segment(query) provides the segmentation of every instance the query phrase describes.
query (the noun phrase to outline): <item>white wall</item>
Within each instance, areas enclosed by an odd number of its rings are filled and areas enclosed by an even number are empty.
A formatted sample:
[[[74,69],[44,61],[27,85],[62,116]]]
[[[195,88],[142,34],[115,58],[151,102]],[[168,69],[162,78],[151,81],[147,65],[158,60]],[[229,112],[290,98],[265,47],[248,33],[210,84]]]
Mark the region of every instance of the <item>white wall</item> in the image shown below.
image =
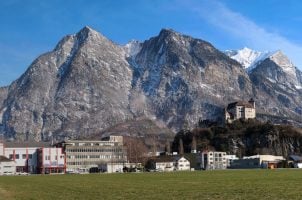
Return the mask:
[[[177,161],[177,170],[181,170],[179,171],[186,170],[190,170],[190,162],[186,159],[183,157],[181,158]]]
[[[29,148],[23,147],[25,148],[16,148],[11,147],[3,149],[5,150],[4,155],[5,156],[10,159],[15,161],[16,162],[16,166],[20,167],[24,167],[28,166],[28,169],[30,173],[34,173],[36,172],[37,162],[37,147]]]
[[[57,148],[53,147],[55,148],[42,148],[43,152],[43,165],[46,167],[64,167],[65,163],[65,159],[64,155],[62,151],[62,148]]]
[[[163,171],[173,171],[174,169],[174,163],[172,162],[156,162],[156,170]]]
[[[10,161],[6,162],[0,162],[0,175],[7,174],[15,174],[16,172],[16,166],[14,161]]]

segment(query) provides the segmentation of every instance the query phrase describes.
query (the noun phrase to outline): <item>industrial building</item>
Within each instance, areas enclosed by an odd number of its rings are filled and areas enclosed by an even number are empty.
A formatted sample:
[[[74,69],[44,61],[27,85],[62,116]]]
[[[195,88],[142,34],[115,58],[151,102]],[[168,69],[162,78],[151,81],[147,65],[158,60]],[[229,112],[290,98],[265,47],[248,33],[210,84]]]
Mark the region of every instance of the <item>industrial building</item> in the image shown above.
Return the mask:
[[[72,140],[66,141],[56,144],[57,147],[62,147],[65,153],[66,157],[66,171],[70,173],[88,173],[90,168],[94,168],[106,163],[127,163],[127,154],[123,144],[123,136],[111,136],[100,141],[96,141]]]
[[[236,169],[243,169],[262,168],[268,168],[270,169],[277,168],[279,163],[280,163],[286,159],[282,156],[266,155],[255,155],[253,156],[249,156],[241,158],[243,159],[234,160],[231,164],[231,168]]]

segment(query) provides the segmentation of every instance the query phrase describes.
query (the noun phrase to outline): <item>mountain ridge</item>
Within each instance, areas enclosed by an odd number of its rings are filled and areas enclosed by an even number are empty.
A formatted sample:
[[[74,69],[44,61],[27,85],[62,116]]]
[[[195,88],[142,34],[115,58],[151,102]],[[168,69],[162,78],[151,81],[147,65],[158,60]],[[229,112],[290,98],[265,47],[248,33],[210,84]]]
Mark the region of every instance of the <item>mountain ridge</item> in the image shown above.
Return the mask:
[[[133,41],[123,46],[118,45],[96,31],[89,27],[84,27],[78,33],[66,36],[61,39],[53,50],[36,58],[23,75],[6,88],[0,90],[0,131],[8,138],[19,140],[43,140],[85,137],[99,133],[114,125],[140,117],[145,117],[161,123],[175,131],[187,126],[193,127],[201,118],[223,121],[223,110],[227,103],[232,101],[248,99],[252,97],[256,100],[259,111],[270,114],[275,114],[286,117],[301,116],[301,91],[295,87],[291,96],[281,80],[289,76],[278,71],[280,67],[273,61],[266,59],[248,74],[240,63],[232,59],[217,49],[209,42],[179,33],[170,29],[162,29],[159,34],[143,42]],[[286,87],[291,88],[293,84],[301,85],[302,73],[295,67],[297,78],[292,80]],[[279,82],[273,83],[267,77],[263,76],[264,72],[276,72],[280,78]],[[271,91],[273,87],[278,87],[277,92]]]

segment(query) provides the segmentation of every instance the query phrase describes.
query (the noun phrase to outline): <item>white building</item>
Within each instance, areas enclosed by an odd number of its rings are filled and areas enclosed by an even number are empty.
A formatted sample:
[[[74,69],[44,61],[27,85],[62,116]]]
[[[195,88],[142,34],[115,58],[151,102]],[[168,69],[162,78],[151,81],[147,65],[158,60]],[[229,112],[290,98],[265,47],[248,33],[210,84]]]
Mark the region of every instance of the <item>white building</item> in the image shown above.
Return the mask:
[[[182,156],[183,157],[180,157],[176,158],[174,162],[175,162],[175,168],[177,171],[181,171],[190,170],[190,163],[186,158]]]
[[[65,157],[64,153],[62,148],[50,147],[48,148],[39,148],[38,151],[38,163],[37,167],[38,173],[43,174],[61,173],[65,173],[66,166]]]
[[[256,116],[256,112],[255,101],[252,99],[251,98],[248,102],[242,101],[235,102],[228,104],[227,108],[225,110],[225,120],[227,123],[231,123],[235,120],[242,119],[254,119]]]
[[[5,152],[4,155],[10,159],[16,162],[16,172],[22,172],[33,173],[37,173],[37,151],[38,147],[5,147],[4,152]]]
[[[41,165],[39,165],[38,158],[38,153],[40,149],[52,149],[47,152],[45,152],[44,159],[46,155],[47,156],[48,152],[52,152],[55,156],[56,152],[60,152],[59,159],[61,165],[61,161],[65,162],[65,158],[62,160],[60,160],[60,157],[62,157],[62,148],[49,148],[50,144],[46,143],[35,143],[37,142],[30,143],[26,142],[20,143],[8,142],[3,145],[3,148],[4,156],[14,161],[15,161],[16,172],[19,173],[25,172],[28,173],[37,173],[41,172]],[[49,161],[53,162],[48,164],[51,166],[56,162],[55,157],[50,156],[51,160],[44,161],[45,165]]]
[[[16,173],[16,165],[15,161],[11,160],[6,157],[2,155],[0,155],[0,175],[12,175]]]
[[[170,171],[177,171],[190,170],[190,163],[185,157],[181,156],[160,156],[150,160],[153,169],[154,169],[157,171],[169,172]]]
[[[227,163],[226,152],[207,151],[203,151],[201,157],[201,168],[206,170],[210,169],[214,170],[215,169],[226,169],[227,167]]]

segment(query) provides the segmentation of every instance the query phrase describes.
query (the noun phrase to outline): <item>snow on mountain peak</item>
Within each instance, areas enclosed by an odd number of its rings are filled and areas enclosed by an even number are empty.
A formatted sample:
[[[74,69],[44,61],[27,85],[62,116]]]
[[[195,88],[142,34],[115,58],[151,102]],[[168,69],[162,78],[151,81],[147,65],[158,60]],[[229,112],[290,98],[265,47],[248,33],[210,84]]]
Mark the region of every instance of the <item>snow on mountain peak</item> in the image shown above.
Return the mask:
[[[262,61],[274,54],[276,52],[271,52],[265,51],[267,52],[262,52],[256,51],[246,47],[242,48],[244,49],[236,50],[229,50],[225,51],[225,54],[229,56],[231,58],[235,60],[245,67],[245,69],[249,72],[253,69]]]
[[[127,57],[132,57],[138,54],[142,47],[142,43],[136,40],[132,40],[124,46],[123,47],[124,50]]]
[[[247,68],[251,67],[251,66],[262,54],[261,52],[255,51],[246,47],[243,47],[245,48],[235,51],[237,50],[226,51],[226,54],[233,59],[237,61],[241,64],[247,69]]]

